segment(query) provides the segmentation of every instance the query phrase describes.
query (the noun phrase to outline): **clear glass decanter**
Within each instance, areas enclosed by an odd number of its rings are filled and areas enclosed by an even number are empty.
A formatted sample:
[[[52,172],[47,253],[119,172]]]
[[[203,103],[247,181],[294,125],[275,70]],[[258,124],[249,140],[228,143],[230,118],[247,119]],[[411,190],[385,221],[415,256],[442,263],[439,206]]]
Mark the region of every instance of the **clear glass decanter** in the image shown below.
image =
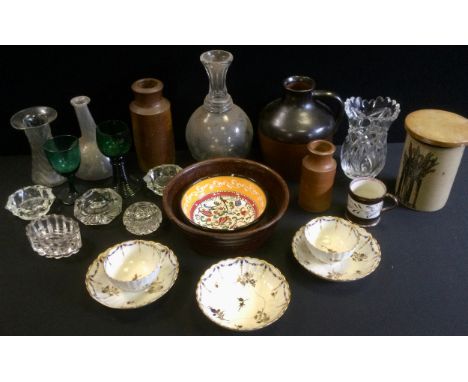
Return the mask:
[[[341,149],[341,166],[346,176],[352,179],[359,177],[375,177],[381,172],[385,165],[387,149],[387,134],[391,125],[397,118],[400,112],[400,106],[396,101],[389,98],[377,97],[376,99],[366,100],[359,97],[353,97],[346,100],[345,105],[345,109],[349,122],[349,127],[348,134]]]
[[[252,125],[247,115],[241,108],[234,104],[226,88],[226,75],[233,58],[231,53],[221,50],[212,50],[202,54],[200,59],[206,70],[209,78],[209,94],[205,97],[204,104],[194,111],[188,122],[186,130],[186,140],[192,156],[198,161],[218,157],[246,157],[249,153],[253,135]]]
[[[81,159],[81,163],[78,171],[75,176],[83,180],[94,181],[105,179],[112,176],[112,167],[109,159],[102,154],[97,146],[96,137],[96,124],[89,110],[88,104],[90,103],[90,98],[86,96],[77,96],[70,100],[71,105],[74,107],[81,131],[81,137],[79,140]]]
[[[44,153],[42,146],[48,139],[52,137],[51,133],[50,124],[57,118],[57,112],[52,108],[44,106],[35,106],[20,111],[13,115],[10,121],[11,125],[16,129],[24,131],[28,139],[31,149],[32,171],[32,179],[33,183],[50,187],[54,187],[64,183],[66,179],[55,171],[51,166]]]

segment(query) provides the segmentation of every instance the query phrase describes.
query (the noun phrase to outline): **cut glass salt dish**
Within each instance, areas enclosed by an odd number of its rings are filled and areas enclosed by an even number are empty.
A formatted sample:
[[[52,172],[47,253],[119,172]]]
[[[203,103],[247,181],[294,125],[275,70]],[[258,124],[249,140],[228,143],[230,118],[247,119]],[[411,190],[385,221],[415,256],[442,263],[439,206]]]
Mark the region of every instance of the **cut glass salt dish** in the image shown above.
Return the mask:
[[[129,206],[125,211],[123,218],[123,223],[128,231],[136,235],[147,235],[157,230],[162,222],[162,213],[158,206],[149,202],[138,202]]]
[[[122,198],[117,192],[109,188],[95,188],[89,190],[76,200],[74,208],[74,216],[85,225],[103,225],[108,224],[122,212]]]
[[[153,168],[149,170],[143,179],[145,182],[148,188],[156,194],[162,196],[164,190],[166,186],[172,179],[176,175],[183,169],[179,166],[174,164],[165,164]]]
[[[79,251],[82,245],[81,236],[78,222],[71,218],[68,218],[62,215],[57,215],[53,214],[42,217],[29,223],[26,227],[26,234],[34,251],[47,258],[53,258],[57,259],[71,256]]]
[[[33,186],[29,186],[18,190],[9,196],[7,203],[5,207],[8,210],[14,215],[24,220],[34,220],[48,213],[55,199],[52,189],[48,187],[39,185],[35,185]]]

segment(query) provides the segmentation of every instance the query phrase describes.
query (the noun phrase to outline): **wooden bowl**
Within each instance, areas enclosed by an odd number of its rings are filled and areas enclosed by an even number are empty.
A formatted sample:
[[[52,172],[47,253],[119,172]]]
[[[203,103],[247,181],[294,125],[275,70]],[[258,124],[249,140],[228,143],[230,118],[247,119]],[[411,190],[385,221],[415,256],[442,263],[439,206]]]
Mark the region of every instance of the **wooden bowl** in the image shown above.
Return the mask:
[[[276,224],[284,214],[289,204],[289,192],[286,183],[275,171],[264,165],[250,160],[235,158],[217,158],[196,163],[186,168],[174,177],[164,190],[163,199],[163,209],[168,218],[183,232],[192,248],[198,252],[213,255],[237,255],[251,252],[260,247],[272,233]],[[181,201],[184,194],[192,185],[201,179],[219,176],[230,176],[232,175],[251,179],[265,192],[268,202],[265,211],[255,223],[241,230],[221,232],[207,230],[191,224],[184,215],[181,208]]]

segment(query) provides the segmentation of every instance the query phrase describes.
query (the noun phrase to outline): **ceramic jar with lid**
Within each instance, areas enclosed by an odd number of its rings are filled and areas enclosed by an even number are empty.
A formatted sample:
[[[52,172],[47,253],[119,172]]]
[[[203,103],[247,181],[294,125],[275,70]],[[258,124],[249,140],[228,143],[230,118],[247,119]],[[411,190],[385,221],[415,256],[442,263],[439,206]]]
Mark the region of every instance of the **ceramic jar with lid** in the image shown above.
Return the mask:
[[[331,142],[324,140],[317,140],[309,143],[307,147],[309,154],[303,158],[299,190],[299,204],[302,209],[311,212],[322,212],[330,208],[332,197],[332,192],[336,171],[337,164],[333,156],[336,148]]]
[[[447,201],[463,155],[465,145],[468,144],[468,119],[454,113],[441,110],[427,109],[413,112],[408,115],[405,120],[405,128],[407,133],[397,180],[395,193],[401,204],[409,208],[421,211],[436,211],[444,207]]]
[[[311,78],[303,76],[291,76],[283,81],[284,93],[283,97],[268,104],[261,112],[259,123],[259,139],[264,161],[284,177],[291,180],[299,180],[302,160],[307,153],[307,144],[312,141],[321,139],[331,141],[344,114],[344,106],[340,97],[333,92],[322,90],[315,90],[315,81]]]

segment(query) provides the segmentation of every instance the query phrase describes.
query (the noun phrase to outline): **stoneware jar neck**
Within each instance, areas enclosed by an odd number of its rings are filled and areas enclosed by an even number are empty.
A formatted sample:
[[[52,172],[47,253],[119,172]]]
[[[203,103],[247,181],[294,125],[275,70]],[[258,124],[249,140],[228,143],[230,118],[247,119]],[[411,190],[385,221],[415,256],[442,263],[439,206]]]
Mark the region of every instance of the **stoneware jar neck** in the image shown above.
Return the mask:
[[[317,140],[311,142],[307,145],[308,155],[307,160],[310,164],[324,169],[333,168],[336,166],[335,161],[333,158],[333,155],[336,149],[336,148],[331,142],[324,140]]]
[[[132,90],[134,94],[136,104],[141,107],[151,107],[161,101],[163,97],[163,83],[156,79],[150,78],[146,78],[134,82],[132,85]]]
[[[285,102],[297,103],[314,105],[313,94],[315,87],[315,81],[311,78],[303,76],[291,76],[284,80],[283,85],[285,90],[284,97]]]

